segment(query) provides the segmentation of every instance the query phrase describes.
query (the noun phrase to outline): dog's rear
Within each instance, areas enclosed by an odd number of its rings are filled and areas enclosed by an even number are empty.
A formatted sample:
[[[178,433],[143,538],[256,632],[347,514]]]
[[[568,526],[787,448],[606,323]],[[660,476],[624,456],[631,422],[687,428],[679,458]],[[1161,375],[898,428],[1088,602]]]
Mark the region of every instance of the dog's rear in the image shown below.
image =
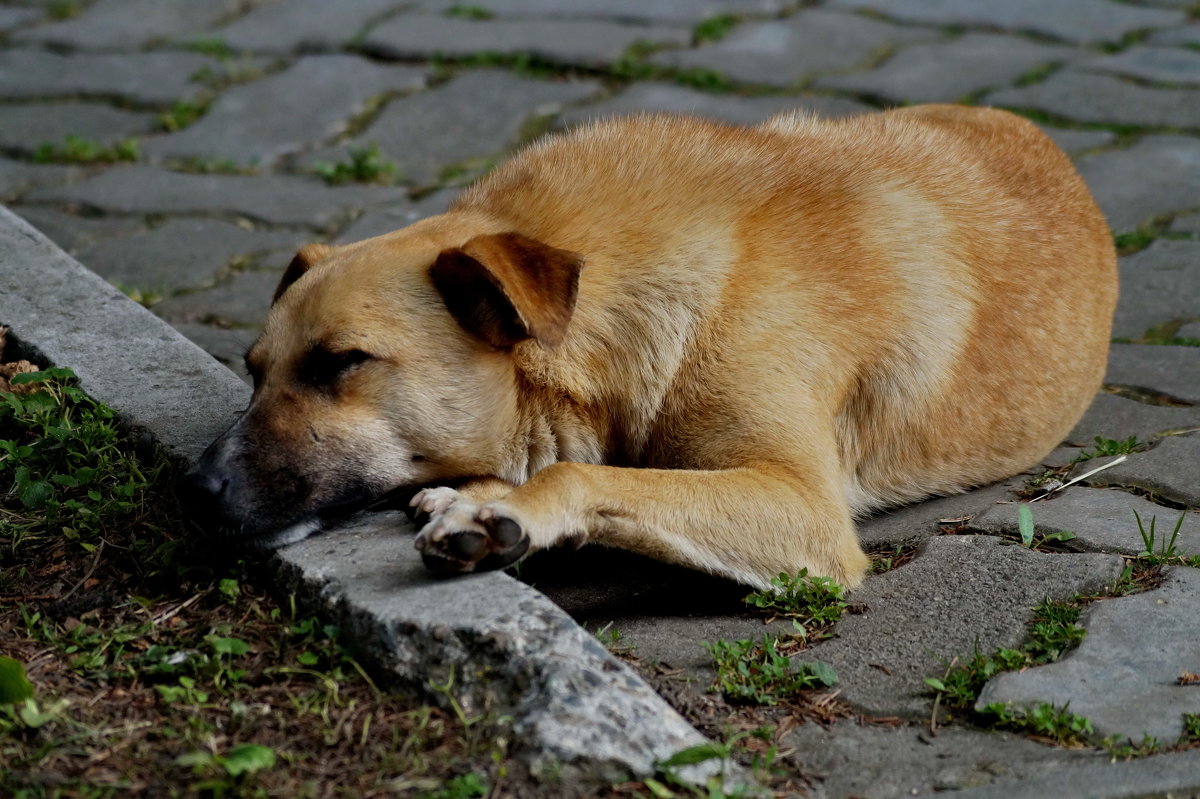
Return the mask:
[[[762,585],[779,571],[811,570],[854,585],[867,565],[853,532],[852,514],[990,481],[1028,467],[1060,441],[1088,404],[1102,378],[1116,288],[1115,258],[1107,226],[1065,156],[1029,123],[1002,112],[935,105],[834,121],[787,115],[752,130],[669,116],[614,120],[534,145],[466,192],[449,213],[382,237],[299,260],[251,357],[257,369],[294,394],[285,373],[306,357],[298,345],[350,327],[375,346],[366,368],[337,372],[343,386],[322,407],[347,421],[323,425],[321,438],[355,439],[349,419],[364,418],[390,434],[388,456],[371,465],[355,443],[353,463],[373,493],[406,484],[476,476],[461,487],[422,492],[415,502],[432,517],[417,540],[429,563],[450,571],[500,565],[532,548],[587,538]],[[287,460],[298,470],[327,468],[330,457],[306,458],[307,436],[292,436]],[[281,426],[259,391],[251,415],[261,429]],[[419,438],[423,467],[396,466]],[[292,404],[284,427],[316,424],[309,418]],[[393,411],[363,410],[387,395]]]

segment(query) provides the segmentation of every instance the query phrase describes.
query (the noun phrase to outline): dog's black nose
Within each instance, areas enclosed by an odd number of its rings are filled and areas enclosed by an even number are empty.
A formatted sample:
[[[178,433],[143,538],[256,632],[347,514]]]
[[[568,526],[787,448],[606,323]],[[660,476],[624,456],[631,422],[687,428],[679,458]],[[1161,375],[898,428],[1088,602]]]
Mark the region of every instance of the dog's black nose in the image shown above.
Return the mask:
[[[215,531],[227,525],[228,521],[224,499],[229,483],[228,477],[210,470],[194,469],[182,477],[177,489],[178,495],[185,512],[203,528],[209,531]]]

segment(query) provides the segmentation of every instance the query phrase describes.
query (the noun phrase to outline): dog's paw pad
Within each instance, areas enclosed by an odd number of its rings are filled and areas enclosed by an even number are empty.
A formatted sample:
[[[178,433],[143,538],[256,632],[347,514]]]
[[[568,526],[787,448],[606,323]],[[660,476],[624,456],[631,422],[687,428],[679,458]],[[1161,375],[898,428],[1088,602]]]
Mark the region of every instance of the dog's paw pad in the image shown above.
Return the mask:
[[[421,531],[415,543],[427,568],[436,573],[447,574],[493,570],[503,568],[520,559],[528,551],[530,543],[520,524],[511,517],[497,514],[492,507],[477,509],[467,518],[453,519],[457,505]]]

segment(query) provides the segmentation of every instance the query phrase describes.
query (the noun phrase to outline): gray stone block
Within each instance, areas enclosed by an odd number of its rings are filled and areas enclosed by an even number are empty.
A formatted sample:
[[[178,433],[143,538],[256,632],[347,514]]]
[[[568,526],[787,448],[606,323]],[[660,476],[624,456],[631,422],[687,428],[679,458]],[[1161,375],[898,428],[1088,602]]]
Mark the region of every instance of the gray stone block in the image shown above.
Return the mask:
[[[1146,42],[1151,45],[1176,47],[1192,45],[1200,45],[1200,23],[1192,22],[1191,23],[1153,31],[1147,38]]]
[[[1014,734],[957,727],[940,727],[932,735],[927,724],[877,725],[844,718],[829,727],[810,722],[788,733],[781,748],[793,751],[784,756],[788,764],[801,773],[816,778],[820,787],[817,796],[874,799],[936,795],[943,792],[958,797],[962,791],[992,784],[1009,786],[1005,799],[1031,799],[1053,795],[1023,792],[1020,781],[1054,772],[1074,764],[1108,764],[1108,757],[1104,753],[1047,746]]]
[[[1167,407],[1150,405],[1113,395],[1101,393],[1096,396],[1091,405],[1080,421],[1068,436],[1068,441],[1079,446],[1090,446],[1097,436],[1109,439],[1120,440],[1133,435],[1142,441],[1148,441],[1165,432],[1189,429],[1200,425],[1200,407]]]
[[[111,106],[91,103],[35,103],[15,105],[0,105],[0,148],[32,155],[41,144],[48,143],[61,146],[69,135],[106,145],[125,138],[154,131],[159,128],[156,115],[119,109]]]
[[[1127,461],[1095,476],[1090,482],[1095,485],[1114,485],[1140,488],[1149,491],[1156,496],[1194,508],[1200,508],[1200,435],[1200,420],[1196,420],[1192,434],[1166,437],[1149,451],[1131,455]],[[1179,514],[1168,511],[1166,515],[1169,520],[1168,534]],[[1159,514],[1159,531],[1163,529],[1163,514]],[[1195,548],[1196,544],[1188,544],[1189,548]],[[1193,513],[1190,518],[1195,521]]]
[[[1180,338],[1200,340],[1200,322],[1194,322],[1180,327],[1175,335]]]
[[[405,178],[424,183],[431,182],[448,166],[468,160],[496,156],[517,143],[523,127],[529,120],[558,113],[567,105],[594,95],[602,89],[599,83],[590,81],[555,82],[523,79],[505,72],[486,70],[469,72],[436,89],[396,100],[389,104],[372,124],[355,138],[336,149],[318,152],[305,157],[305,163],[342,160],[347,149],[377,144],[384,155],[397,162]]]
[[[18,206],[11,209],[69,254],[74,254],[83,248],[106,239],[127,236],[144,231],[147,226],[142,219],[123,217],[84,217],[43,206]]]
[[[1200,214],[1184,214],[1174,219],[1171,224],[1170,231],[1174,233],[1181,233],[1200,234]]]
[[[46,50],[0,50],[0,98],[92,97],[106,98],[115,96],[150,104],[169,104],[177,100],[192,99],[204,89],[203,84],[192,79],[203,69],[222,70],[220,62],[207,56],[189,52],[161,51],[127,54],[58,54]]]
[[[202,119],[180,132],[148,142],[142,150],[151,157],[217,159],[228,160],[240,165],[268,165],[284,155],[327,141],[345,131],[352,118],[366,109],[371,99],[387,93],[408,93],[424,87],[427,79],[423,69],[399,66],[382,66],[349,54],[304,57],[281,73],[229,89],[219,97]]]
[[[407,201],[369,212],[354,221],[337,236],[333,243],[345,244],[385,234],[414,223],[424,218],[444,212],[459,194],[459,188],[450,188],[436,191],[415,202]]]
[[[282,274],[274,271],[249,271],[234,274],[214,286],[174,296],[157,303],[154,307],[155,314],[173,323],[188,322],[216,323],[226,326],[241,326],[256,327],[261,326],[270,307],[272,297]]]
[[[394,513],[366,517],[277,553],[274,563],[283,586],[342,625],[372,664],[431,700],[446,700],[429,686],[454,674],[455,699],[471,713],[483,707],[510,715],[516,752],[544,770],[567,765],[566,777],[576,771],[615,779],[623,772],[652,773],[655,761],[704,739],[637,677],[545,598],[499,571],[454,581],[429,576],[408,538],[397,538],[404,517]],[[192,343],[70,259],[28,225],[0,207],[0,313],[18,340],[35,346],[49,362],[75,368],[86,391],[116,408],[129,423],[150,432],[175,455],[190,461],[245,407],[250,389]]]
[[[884,47],[936,39],[935,32],[896,26],[866,17],[807,8],[784,20],[742,23],[720,41],[694,49],[660,53],[652,57],[652,62],[670,67],[711,69],[739,82],[783,86],[796,84],[806,77],[821,72],[849,69],[869,61]]]
[[[1019,109],[1031,109],[1082,122],[1118,124],[1146,127],[1200,128],[1200,91],[1193,89],[1148,88],[1112,77],[1068,69],[1054,74],[1044,81],[1026,87],[1007,89],[986,95],[983,100],[986,104]]]
[[[13,7],[0,7],[0,31],[9,31],[29,24],[43,17],[43,12],[37,9]]]
[[[1111,759],[1101,763],[1082,763],[1075,765],[1066,765],[1024,778],[1019,782],[1005,781],[996,785],[961,791],[955,794],[956,799],[1012,799],[1016,797],[1068,799],[1138,799],[1195,796],[1200,794],[1200,750],[1190,750],[1177,753],[1158,755],[1127,761]]]
[[[1131,493],[1074,485],[1047,500],[1028,504],[1034,522],[1036,535],[1046,535],[1061,531],[1073,532],[1076,537],[1063,545],[1073,550],[1108,552],[1136,555],[1146,548],[1138,528],[1135,510],[1147,531],[1152,518],[1156,518],[1156,545],[1162,545],[1164,525],[1167,540],[1181,512],[1155,504]],[[1018,518],[1019,503],[993,506],[970,523],[972,527],[992,534],[1019,537]],[[1176,544],[1179,554],[1200,556],[1200,514],[1191,513],[1186,517]],[[1073,472],[1080,474],[1099,465],[1099,461],[1087,461],[1076,466]],[[1103,471],[1095,476],[1099,480],[1087,482],[1106,484]]]
[[[268,53],[282,53],[338,50],[361,33],[374,21],[402,4],[397,0],[356,0],[352,3],[332,3],[327,0],[291,0],[284,2],[259,4],[226,26],[212,31],[210,35],[219,39],[235,50]]]
[[[856,525],[860,542],[865,548],[890,547],[932,537],[957,524],[964,523],[985,513],[997,503],[1011,499],[1010,488],[1015,485],[1014,481],[1002,481],[966,493],[933,499],[899,508],[879,512]]]
[[[1087,609],[1081,622],[1089,632],[1077,649],[1055,663],[1000,675],[990,681],[981,693],[976,708],[997,702],[1029,707],[1042,703],[1069,705],[1071,712],[1091,720],[1098,739],[1114,734],[1139,743],[1146,734],[1169,746],[1183,734],[1183,713],[1200,713],[1200,692],[1193,686],[1180,686],[1174,681],[1184,672],[1194,673],[1200,663],[1200,570],[1178,567],[1170,570],[1162,587],[1141,594],[1095,602]]]
[[[912,45],[901,50],[885,62],[869,72],[821,77],[813,84],[817,87],[857,92],[896,102],[952,102],[977,91],[1005,86],[1037,67],[1054,63],[1065,63],[1080,57],[1082,53],[1075,48],[1042,44],[1018,37],[995,34],[969,33],[952,41]]]
[[[1147,135],[1127,149],[1090,155],[1080,159],[1078,166],[1114,231],[1126,231],[1158,216],[1196,208],[1197,204],[1196,186],[1200,185],[1200,139],[1185,136]]]
[[[691,26],[710,18],[729,14],[741,16],[775,16],[793,8],[795,4],[794,0],[656,0],[652,3],[641,0],[606,0],[599,2],[592,0],[503,0],[499,2],[484,2],[480,4],[501,17],[540,17],[556,19],[597,19],[630,22],[659,22],[680,23]],[[418,5],[421,9],[443,13],[449,7],[459,4],[457,0],[422,0]]]
[[[364,37],[363,46],[371,52],[392,58],[464,57],[481,52],[513,54],[525,53],[563,64],[591,67],[603,67],[616,61],[636,42],[672,45],[685,45],[691,42],[691,31],[686,28],[655,24],[635,26],[606,21],[576,20],[491,20],[484,22],[440,15],[405,14],[391,18],[375,27]]]
[[[1054,140],[1057,145],[1069,154],[1074,156],[1086,151],[1102,147],[1112,143],[1116,138],[1116,134],[1109,131],[1097,130],[1080,130],[1056,128],[1039,124],[1040,129]]]
[[[1193,319],[1200,315],[1200,241],[1157,240],[1144,250],[1122,259],[1119,265],[1121,292],[1114,318],[1113,337],[1141,338],[1149,328],[1169,321]],[[1194,376],[1180,376],[1181,381],[1194,383]]]
[[[1042,554],[989,537],[955,535],[927,539],[912,562],[887,573],[869,578],[851,597],[854,602],[867,604],[868,612],[844,617],[834,628],[835,637],[805,650],[797,659],[822,661],[832,665],[839,675],[840,698],[869,713],[928,719],[932,700],[923,678],[942,675],[950,659],[1017,645],[1026,638],[1026,624],[1032,617],[1032,609],[1046,598],[1068,598],[1077,593],[1090,593],[1114,584],[1125,564],[1119,556],[1096,554]]]
[[[171,294],[181,289],[211,285],[219,274],[234,258],[281,248],[296,249],[312,237],[296,232],[273,231],[257,232],[217,219],[184,219],[174,218],[151,230],[120,238],[112,238],[81,248],[75,256],[80,262],[116,285]]]
[[[648,82],[634,84],[610,98],[574,108],[561,115],[555,122],[556,127],[571,126],[606,117],[653,111],[690,114],[742,125],[757,124],[776,114],[800,108],[807,109],[821,116],[833,118],[875,111],[872,107],[845,98],[822,96],[775,96],[743,97],[702,92],[672,84]]]
[[[831,0],[829,7],[876,12],[895,19],[937,25],[968,25],[993,27],[1016,31],[1031,31],[1076,43],[1089,44],[1118,41],[1128,33],[1150,28],[1166,28],[1180,24],[1187,18],[1183,11],[1147,8],[1105,0],[1060,0],[1049,6],[1040,0],[1006,0],[1000,3],[989,0]]]
[[[1151,81],[1181,85],[1200,86],[1200,52],[1186,49],[1155,46],[1135,46],[1116,54],[1079,63],[1078,68],[1089,71],[1113,73]]]
[[[32,201],[77,204],[113,213],[138,214],[239,214],[273,224],[307,225],[319,228],[330,226],[352,209],[364,209],[385,203],[402,194],[401,190],[390,187],[349,185],[327,186],[319,180],[280,175],[255,176],[182,173],[141,165],[112,168],[92,178],[66,187],[36,191],[30,197]]]
[[[251,345],[257,340],[259,333],[258,328],[226,328],[198,323],[184,322],[174,324],[175,329],[184,335],[248,384],[253,382],[245,368],[244,355]]]
[[[1145,389],[1193,404],[1200,404],[1200,347],[1155,346],[1126,344],[1113,344],[1110,349],[1108,365],[1105,380],[1109,384]],[[1200,300],[1197,300],[1197,313],[1200,314]]]
[[[18,42],[45,44],[62,47],[106,49],[125,48],[132,49],[151,42],[207,28],[241,9],[243,3],[238,0],[205,0],[199,3],[192,0],[97,0],[79,15],[70,19],[38,27],[15,36]]]
[[[41,164],[35,164],[19,161],[15,161],[0,157],[0,201],[11,202],[31,190],[38,188],[60,186],[81,179],[91,173],[87,169],[77,166]]]

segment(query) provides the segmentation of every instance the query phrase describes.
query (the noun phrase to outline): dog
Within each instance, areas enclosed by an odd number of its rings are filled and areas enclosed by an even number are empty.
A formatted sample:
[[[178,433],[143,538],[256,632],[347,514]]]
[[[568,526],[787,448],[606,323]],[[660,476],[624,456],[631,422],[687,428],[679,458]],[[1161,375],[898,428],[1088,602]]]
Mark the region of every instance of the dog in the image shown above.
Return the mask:
[[[414,542],[433,571],[455,573],[504,567],[531,551],[584,542],[621,548],[763,588],[780,572],[824,575],[853,588],[869,566],[853,522],[874,510],[968,489],[1022,472],[1060,443],[1102,384],[1117,288],[1114,244],[1106,222],[1065,154],[1030,122],[1000,110],[931,104],[828,121],[796,111],[747,128],[683,116],[647,115],[601,121],[535,142],[467,189],[447,212],[385,235],[344,246],[306,245],[282,276],[261,335],[245,357],[255,388],[247,411],[204,454],[187,480],[194,505],[228,536],[273,547],[305,537],[331,518],[407,490],[425,521]]]

